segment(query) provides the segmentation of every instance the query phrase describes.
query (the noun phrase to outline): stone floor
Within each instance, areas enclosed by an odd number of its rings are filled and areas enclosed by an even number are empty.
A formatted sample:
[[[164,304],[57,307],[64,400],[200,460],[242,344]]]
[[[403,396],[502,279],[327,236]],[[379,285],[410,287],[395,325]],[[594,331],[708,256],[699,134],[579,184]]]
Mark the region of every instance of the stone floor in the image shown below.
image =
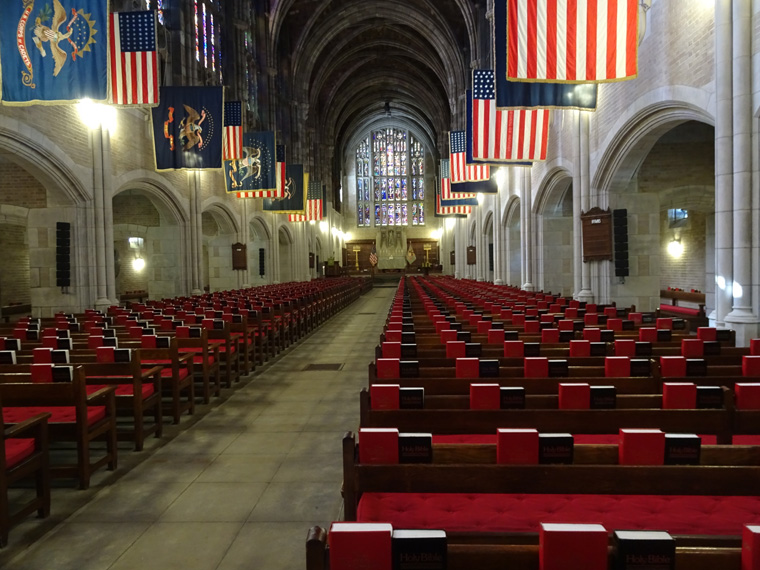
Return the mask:
[[[184,416],[179,426],[169,426],[162,439],[152,439],[140,454],[121,446],[118,471],[97,473],[92,488],[84,492],[59,484],[53,491],[52,517],[43,521],[32,518],[11,530],[10,545],[0,552],[0,568],[7,570],[168,570],[305,569],[305,538],[310,525],[326,525],[341,517],[341,435],[358,426],[360,388],[367,384],[367,365],[372,358],[395,290],[377,287],[247,379],[210,406],[201,406],[195,417]],[[304,371],[308,364],[339,364],[340,370]]]

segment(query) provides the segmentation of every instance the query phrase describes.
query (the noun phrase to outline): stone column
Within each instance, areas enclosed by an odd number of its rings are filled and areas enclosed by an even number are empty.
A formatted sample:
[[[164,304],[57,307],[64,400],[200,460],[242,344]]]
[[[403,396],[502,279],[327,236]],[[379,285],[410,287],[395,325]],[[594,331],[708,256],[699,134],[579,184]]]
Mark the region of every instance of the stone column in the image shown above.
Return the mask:
[[[579,126],[578,162],[576,166],[576,174],[573,179],[573,202],[575,259],[576,299],[580,301],[593,302],[594,294],[591,288],[591,275],[589,263],[583,263],[582,234],[582,226],[580,218],[580,213],[590,210],[590,187],[589,146],[589,112],[577,111]]]
[[[493,198],[494,203],[493,226],[494,271],[493,278],[496,285],[504,285],[504,271],[503,252],[504,242],[502,221],[502,207],[501,194],[505,189],[505,185],[506,174],[505,176],[506,169],[502,169],[497,175],[498,189],[497,193]]]
[[[733,269],[732,239],[733,235],[733,153],[732,23],[732,0],[715,2],[715,54],[716,76],[715,173],[716,281],[715,299],[716,303],[715,313],[710,318],[716,325],[723,326],[726,315],[730,312],[733,300],[731,288]]]
[[[466,224],[466,218],[457,218],[455,226],[453,230],[455,242],[455,260],[454,275],[456,279],[460,279],[464,277],[466,264],[466,246],[464,246],[463,228]]]
[[[188,171],[188,181],[190,201],[190,219],[189,226],[190,232],[192,289],[190,294],[199,295],[203,293],[202,274],[202,221],[201,223],[202,216],[200,194],[200,171],[196,170]]]
[[[113,211],[113,193],[110,139],[110,133],[107,128],[101,127],[103,139],[103,205],[105,228],[105,250],[107,298],[116,304],[117,301],[114,250]]]
[[[248,199],[241,199],[241,228],[238,237],[238,241],[246,246],[246,260],[248,260],[248,253],[247,249],[249,244],[250,237],[248,217],[249,217]],[[247,261],[245,270],[239,272],[238,282],[240,287],[247,288],[251,287],[250,282],[250,268]]]
[[[101,126],[90,130],[90,139],[93,161],[93,188],[94,208],[96,263],[96,294],[95,309],[105,310],[111,303],[108,298],[106,248],[106,232],[105,203],[104,140],[104,130]]]
[[[475,231],[476,262],[475,271],[476,280],[480,282],[484,281],[484,275],[486,274],[487,258],[487,252],[485,248],[484,220],[485,196],[479,199],[479,204],[476,210]]]
[[[521,184],[521,194],[520,198],[521,216],[521,239],[522,261],[522,289],[530,292],[535,290],[534,279],[534,247],[532,203],[531,184],[531,170],[528,168],[520,168]]]
[[[757,317],[752,314],[752,255],[752,131],[753,127],[751,82],[752,76],[752,17],[751,0],[733,0],[733,55],[732,99],[733,105],[733,206],[733,267],[732,292],[733,309],[725,318],[725,323],[757,323]]]

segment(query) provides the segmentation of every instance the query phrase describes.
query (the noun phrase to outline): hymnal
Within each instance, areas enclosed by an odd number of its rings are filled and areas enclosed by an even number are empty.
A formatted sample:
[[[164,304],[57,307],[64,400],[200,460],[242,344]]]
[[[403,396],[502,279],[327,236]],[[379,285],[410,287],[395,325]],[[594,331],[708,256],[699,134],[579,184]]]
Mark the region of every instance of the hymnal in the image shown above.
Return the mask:
[[[445,531],[441,530],[394,530],[392,536],[393,570],[447,570],[447,539]]]
[[[613,532],[615,548],[613,570],[675,570],[675,558],[676,548],[675,541],[669,533],[663,531],[639,530],[617,530]]]
[[[460,341],[467,343],[471,342],[471,333],[472,332],[468,331],[457,330],[457,340]]]
[[[657,329],[657,341],[661,342],[668,341],[672,340],[672,329]]]
[[[500,409],[501,397],[499,384],[470,383],[470,409]]]
[[[359,433],[359,462],[363,464],[397,464],[399,461],[398,449],[399,445],[399,430],[394,428],[360,428]]]
[[[627,331],[634,330],[635,326],[634,322],[631,320],[627,319],[623,319],[622,324],[622,330]]]
[[[407,344],[400,344],[400,358],[416,358],[417,354],[417,345],[412,343]]]
[[[117,346],[118,348],[118,339],[115,337],[103,337],[103,346],[116,348]]]
[[[428,433],[400,433],[398,439],[399,453],[399,463],[432,463],[433,457],[432,434]]]
[[[419,377],[419,362],[416,360],[400,360],[399,363],[399,376],[402,378],[414,378]]]
[[[328,541],[330,549],[330,570],[356,570],[360,568],[364,570],[392,570],[392,525],[388,523],[367,523],[333,522],[328,535]]]
[[[549,377],[567,377],[569,374],[569,369],[567,360],[561,359],[553,359],[548,361],[548,373]]]
[[[402,344],[415,344],[416,342],[416,337],[414,332],[403,332],[402,330],[401,339]]]
[[[370,387],[370,407],[374,410],[395,410],[400,408],[400,386],[397,384],[372,384]]]
[[[56,330],[56,337],[66,339],[70,338],[70,331],[68,330]]]
[[[614,331],[609,329],[602,329],[600,332],[600,341],[603,342],[614,342]]]
[[[101,336],[106,337],[116,337],[116,332],[114,329],[104,328],[102,331]]]
[[[26,340],[39,340],[39,331],[37,330],[27,329],[25,332],[25,336]]]
[[[742,534],[741,569],[744,570],[760,570],[760,525],[755,525],[745,524]]]
[[[673,318],[672,321],[672,330],[685,330],[686,326],[686,321],[683,319],[677,318]]]
[[[132,354],[131,349],[122,349],[116,348],[113,353],[113,362],[121,363],[125,363],[131,362]]]
[[[402,333],[404,332],[413,333],[414,331],[414,324],[412,323],[402,323]]]
[[[539,460],[539,435],[537,429],[497,429],[497,464],[537,464]]]
[[[539,464],[573,464],[574,439],[572,435],[568,433],[540,433],[538,438],[539,448]]]
[[[732,329],[716,329],[716,341],[723,342],[732,341]]]
[[[508,330],[510,331],[505,331],[504,335],[505,341],[515,341],[519,340],[519,332],[514,330]]]
[[[660,429],[644,429],[622,428],[619,432],[619,456],[618,460],[620,465],[662,465],[664,461],[665,434]]]
[[[665,444],[664,465],[700,465],[701,438],[695,434],[679,434],[669,433],[665,435]]]
[[[0,353],[0,364],[17,364],[16,354],[16,350],[2,350]]]
[[[424,409],[424,387],[401,387],[399,390],[399,409]]]
[[[696,405],[697,409],[720,409],[724,407],[723,389],[719,386],[697,386]]]
[[[635,344],[635,355],[638,356],[647,356],[647,357],[652,355],[652,342],[636,341]]]
[[[55,364],[67,364],[70,362],[69,355],[69,350],[63,349],[53,349],[50,353],[51,362]]]
[[[52,382],[71,382],[73,379],[73,366],[53,366],[51,372]]]
[[[479,360],[479,374],[481,378],[494,378],[499,377],[499,364],[500,364],[498,359],[490,359],[486,360]]]
[[[756,410],[760,409],[760,383],[735,383],[734,388],[737,409],[752,409]]]
[[[590,386],[590,400],[589,404],[590,409],[612,409],[616,408],[616,386]]]
[[[559,334],[559,341],[562,342],[569,342],[575,338],[574,333],[574,331],[560,331]]]
[[[590,349],[589,347],[590,356],[605,356],[607,352],[607,346],[605,342],[590,342]]]
[[[525,397],[525,387],[500,387],[500,409],[524,409],[526,400]]]
[[[687,382],[664,382],[662,390],[663,390],[662,409],[694,409],[696,406],[697,389],[695,384]]]
[[[7,350],[19,351],[21,349],[20,344],[20,340],[13,338],[4,338],[4,349]]]
[[[590,405],[590,387],[588,383],[560,383],[558,387],[558,407],[561,410],[576,409],[588,409]]]
[[[480,357],[482,354],[482,345],[479,343],[466,342],[465,347],[465,357]]]
[[[155,339],[156,340],[155,345],[156,348],[170,348],[171,344],[171,338],[167,336],[156,336]]]
[[[686,376],[707,376],[707,368],[706,361],[701,358],[688,358],[686,361]]]
[[[525,357],[536,357],[540,355],[540,343],[536,342],[525,342],[523,348]]]
[[[201,338],[202,336],[202,328],[200,327],[189,327],[189,338]]]
[[[647,359],[633,358],[635,359],[631,359],[630,366],[630,376],[634,377],[646,377],[650,376],[651,372],[651,368],[650,361]]]
[[[715,341],[705,341],[703,347],[705,356],[720,355],[721,353],[721,346],[719,342]]]
[[[606,529],[600,524],[573,524],[541,523],[539,538],[539,570],[608,570],[608,535]]]

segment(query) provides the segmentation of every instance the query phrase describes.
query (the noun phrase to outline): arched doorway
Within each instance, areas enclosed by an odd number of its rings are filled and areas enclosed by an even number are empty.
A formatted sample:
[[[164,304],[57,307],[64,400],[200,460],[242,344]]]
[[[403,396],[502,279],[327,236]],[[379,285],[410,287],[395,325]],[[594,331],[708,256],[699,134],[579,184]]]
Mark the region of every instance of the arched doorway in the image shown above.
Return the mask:
[[[520,202],[519,198],[513,197],[509,202],[505,211],[504,223],[506,240],[505,249],[507,255],[506,266],[506,284],[517,287],[521,287],[522,279],[521,271],[522,265],[520,209]]]
[[[566,171],[556,171],[548,180],[542,193],[540,192],[536,207],[537,215],[537,246],[536,285],[542,290],[565,296],[572,296],[574,287],[573,204],[572,179]]]
[[[484,277],[485,281],[494,282],[494,265],[495,261],[494,250],[494,243],[493,220],[494,216],[493,212],[488,212],[484,221],[484,233],[485,239],[484,241],[486,249],[484,263]]]
[[[279,265],[279,283],[293,282],[295,273],[293,265],[294,261],[293,246],[294,242],[293,237],[288,230],[286,226],[281,226],[278,231]]]
[[[237,242],[237,229],[235,221],[230,212],[225,209],[220,205],[214,205],[202,213],[203,259],[203,286],[210,291],[230,290],[238,287],[238,281],[236,273],[232,268],[232,244]]]
[[[256,217],[249,222],[249,233],[250,241],[247,248],[248,252],[249,276],[252,285],[260,285],[272,282],[272,267],[271,236],[267,225],[263,219]]]

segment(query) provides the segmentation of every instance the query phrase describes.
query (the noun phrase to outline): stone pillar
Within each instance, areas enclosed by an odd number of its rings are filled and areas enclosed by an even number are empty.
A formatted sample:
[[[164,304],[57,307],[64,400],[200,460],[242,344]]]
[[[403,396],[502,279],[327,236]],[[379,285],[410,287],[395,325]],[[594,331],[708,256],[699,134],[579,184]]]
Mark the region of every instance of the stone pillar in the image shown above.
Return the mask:
[[[733,121],[733,202],[732,206],[733,236],[733,273],[731,292],[733,309],[725,318],[725,323],[742,323],[757,322],[757,317],[752,314],[752,224],[752,131],[753,127],[751,82],[752,76],[752,17],[751,0],[733,0],[732,6],[733,30],[733,51],[732,55],[733,69],[732,85]]]
[[[505,183],[506,175],[497,173],[498,190],[497,194],[493,197],[494,204],[493,223],[494,275],[493,273],[494,284],[499,285],[504,285],[504,267],[503,256],[504,241],[502,221],[502,204],[501,195],[503,191],[506,192],[505,187]],[[500,172],[506,172],[505,168]]]
[[[117,302],[114,250],[113,211],[113,193],[110,139],[110,133],[106,128],[101,127],[103,135],[103,205],[105,228],[105,251],[107,296],[113,303]]]
[[[248,199],[240,200],[242,213],[241,216],[241,228],[238,237],[238,241],[246,246],[246,259],[248,260],[248,252],[247,250],[250,239],[250,229],[248,220],[249,214]],[[250,282],[250,267],[248,262],[246,264],[246,269],[238,272],[238,282],[240,287],[245,288],[251,287]]]
[[[189,226],[190,232],[192,289],[190,294],[197,295],[203,294],[202,273],[202,213],[200,195],[200,171],[196,170],[188,171],[188,182],[190,201],[190,219]]]
[[[105,129],[101,126],[90,130],[90,138],[93,161],[93,185],[95,236],[95,244],[96,254],[95,258],[96,280],[96,294],[95,309],[105,310],[111,303],[108,298],[106,247],[105,184],[106,174],[104,170],[104,140],[108,135]]]
[[[522,289],[530,292],[535,290],[534,279],[534,247],[532,203],[531,174],[531,169],[522,167],[524,168],[520,168],[521,184],[520,188],[521,226],[522,275]]]
[[[463,229],[466,225],[466,218],[457,218],[455,226],[453,230],[455,238],[455,260],[454,275],[456,279],[464,278],[466,265],[466,248]]]
[[[583,263],[582,232],[582,226],[580,218],[580,213],[590,210],[590,187],[589,146],[589,112],[577,111],[579,126],[578,162],[576,166],[576,174],[573,179],[573,200],[575,261],[576,299],[585,302],[593,302],[594,294],[591,288],[591,275],[589,263]]]
[[[715,312],[710,318],[716,325],[723,326],[726,315],[730,312],[733,300],[731,289],[733,270],[732,238],[733,234],[733,125],[732,78],[732,1],[715,2],[715,51],[716,79],[715,170],[716,285],[715,295],[716,307]]]
[[[484,220],[485,196],[479,199],[479,204],[476,210],[475,231],[476,262],[475,271],[476,280],[480,282],[484,281],[484,276],[486,272],[487,260],[487,252],[485,248]]]

